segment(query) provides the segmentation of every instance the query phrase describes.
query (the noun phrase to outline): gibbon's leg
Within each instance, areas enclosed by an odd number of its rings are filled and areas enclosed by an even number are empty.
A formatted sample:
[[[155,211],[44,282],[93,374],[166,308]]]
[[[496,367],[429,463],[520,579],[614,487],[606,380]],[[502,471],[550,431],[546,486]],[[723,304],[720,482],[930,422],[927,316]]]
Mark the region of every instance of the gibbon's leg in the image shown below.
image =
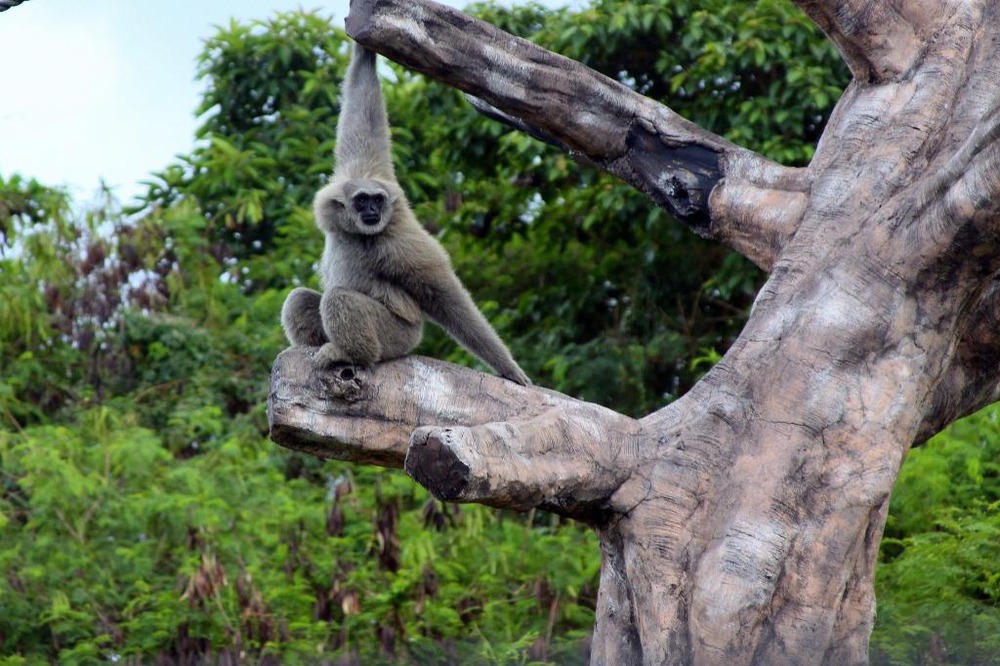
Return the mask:
[[[281,314],[281,322],[286,336],[293,346],[320,346],[329,341],[323,330],[320,310],[321,294],[315,290],[303,288],[296,288],[286,297]]]
[[[320,309],[324,330],[329,341],[320,350],[316,358],[322,363],[351,363],[361,365],[370,365],[378,361],[399,357],[411,351],[420,340],[422,332],[422,322],[410,323],[393,314],[380,302],[360,292],[336,287],[322,294]]]

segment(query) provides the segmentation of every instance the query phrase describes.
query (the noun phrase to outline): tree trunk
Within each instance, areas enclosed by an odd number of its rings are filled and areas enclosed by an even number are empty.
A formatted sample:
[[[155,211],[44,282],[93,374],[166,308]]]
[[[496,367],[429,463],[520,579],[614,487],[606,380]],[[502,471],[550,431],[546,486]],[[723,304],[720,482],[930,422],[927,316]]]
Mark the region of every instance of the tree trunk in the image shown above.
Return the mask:
[[[638,421],[540,388],[527,388],[428,359],[410,358],[366,369],[344,367],[331,374],[312,367],[308,350],[288,350],[275,363],[270,404],[274,440],[319,455],[400,467],[441,498],[516,508],[543,507],[594,525],[602,544],[602,570],[592,658],[596,664],[865,664],[874,614],[873,573],[891,489],[906,451],[954,420],[998,399],[1000,298],[997,234],[1000,174],[1000,10],[996,1],[796,1],[838,46],[854,77],[836,108],[808,168],[784,168],[701,129],[601,74],[428,0],[356,0],[347,29],[361,43],[478,98],[477,106],[623,178],[698,232],[738,250],[770,273],[741,335],[719,364],[683,398]]]

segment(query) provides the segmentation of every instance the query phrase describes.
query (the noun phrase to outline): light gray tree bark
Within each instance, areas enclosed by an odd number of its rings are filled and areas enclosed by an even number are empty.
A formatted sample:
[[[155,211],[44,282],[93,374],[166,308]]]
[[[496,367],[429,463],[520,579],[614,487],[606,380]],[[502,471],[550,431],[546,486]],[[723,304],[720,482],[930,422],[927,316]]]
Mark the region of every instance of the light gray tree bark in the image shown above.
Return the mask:
[[[891,489],[906,451],[954,420],[1000,398],[1000,246],[1000,4],[995,0],[796,0],[836,44],[853,75],[807,168],[785,168],[695,126],[668,108],[576,63],[429,0],[355,1],[347,31],[363,45],[475,96],[479,108],[546,139],[637,187],[700,234],[727,244],[770,273],[742,333],[719,364],[684,397],[638,421],[540,388],[529,388],[417,356],[377,366],[324,372],[312,367],[309,350],[288,350],[275,361],[270,406],[273,436],[279,443],[323,456],[404,468],[439,498],[514,508],[542,507],[587,522],[601,535],[602,571],[592,652],[596,664],[865,664],[874,612],[873,575]]]

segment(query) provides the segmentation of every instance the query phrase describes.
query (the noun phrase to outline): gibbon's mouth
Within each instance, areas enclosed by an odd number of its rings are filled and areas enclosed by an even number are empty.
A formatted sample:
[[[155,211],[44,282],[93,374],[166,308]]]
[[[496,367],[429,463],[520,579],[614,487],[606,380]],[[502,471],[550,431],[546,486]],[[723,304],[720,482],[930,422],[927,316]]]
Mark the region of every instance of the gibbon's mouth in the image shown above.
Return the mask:
[[[381,216],[377,214],[364,214],[360,216],[363,223],[370,226],[374,226],[378,224],[381,220]]]

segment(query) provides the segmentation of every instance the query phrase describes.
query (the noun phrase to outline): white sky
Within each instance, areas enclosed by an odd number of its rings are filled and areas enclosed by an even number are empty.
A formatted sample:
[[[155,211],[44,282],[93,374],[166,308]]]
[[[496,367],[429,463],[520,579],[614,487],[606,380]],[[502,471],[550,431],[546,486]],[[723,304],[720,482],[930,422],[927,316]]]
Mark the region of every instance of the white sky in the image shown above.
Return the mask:
[[[195,112],[202,84],[195,83],[195,61],[205,39],[215,34],[214,25],[227,25],[231,16],[242,20],[269,18],[279,11],[318,7],[341,27],[349,9],[347,0],[90,0],[29,0],[0,14],[0,175],[8,179],[14,172],[52,186],[65,185],[79,204],[92,200],[102,177],[124,202],[143,189],[137,183],[170,163],[175,155],[189,152],[194,144]],[[448,2],[459,7],[466,2]]]

